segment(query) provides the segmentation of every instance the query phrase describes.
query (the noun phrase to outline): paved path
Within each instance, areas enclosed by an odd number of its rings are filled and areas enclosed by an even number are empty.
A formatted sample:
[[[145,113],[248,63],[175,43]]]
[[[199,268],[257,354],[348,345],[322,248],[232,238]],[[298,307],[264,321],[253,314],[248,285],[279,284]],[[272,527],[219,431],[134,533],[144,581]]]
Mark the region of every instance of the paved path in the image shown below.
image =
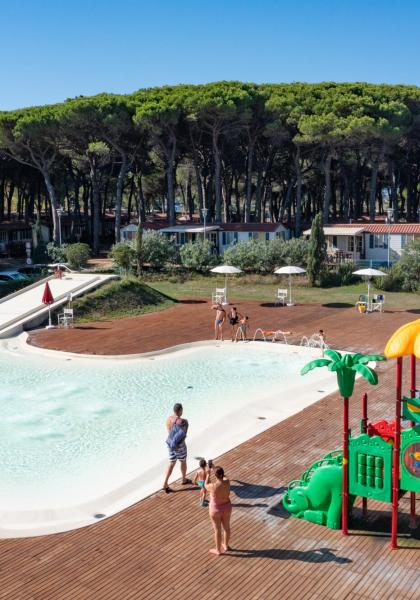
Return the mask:
[[[41,313],[47,313],[47,309],[42,303],[42,299],[45,286],[45,279],[37,285],[31,285],[28,289],[24,288],[10,297],[6,297],[0,300],[0,335],[4,336],[9,328],[17,322],[22,326],[30,322]],[[55,301],[51,308],[56,309],[66,302],[67,298],[70,293],[77,295],[83,291],[94,288],[108,280],[110,276],[101,276],[94,274],[68,273],[61,279],[49,278],[49,285]]]

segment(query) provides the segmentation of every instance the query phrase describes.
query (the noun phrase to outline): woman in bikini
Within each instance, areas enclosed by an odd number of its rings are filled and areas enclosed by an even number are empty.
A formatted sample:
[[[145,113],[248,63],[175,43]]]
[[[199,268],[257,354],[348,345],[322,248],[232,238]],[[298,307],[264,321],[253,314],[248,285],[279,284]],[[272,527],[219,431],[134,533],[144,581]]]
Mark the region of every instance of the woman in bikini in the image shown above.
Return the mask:
[[[218,556],[229,550],[230,528],[230,522],[232,507],[230,499],[230,481],[224,475],[224,471],[222,467],[214,467],[215,483],[210,483],[211,472],[208,473],[205,483],[205,489],[210,493],[209,512],[210,517],[214,529],[215,537],[215,547],[209,550],[210,553]],[[224,535],[224,539],[222,544],[222,528]]]
[[[235,339],[236,330],[238,323],[238,322],[241,317],[240,312],[239,314],[236,308],[237,307],[232,307],[230,310],[228,315],[231,328],[231,341],[233,342]]]

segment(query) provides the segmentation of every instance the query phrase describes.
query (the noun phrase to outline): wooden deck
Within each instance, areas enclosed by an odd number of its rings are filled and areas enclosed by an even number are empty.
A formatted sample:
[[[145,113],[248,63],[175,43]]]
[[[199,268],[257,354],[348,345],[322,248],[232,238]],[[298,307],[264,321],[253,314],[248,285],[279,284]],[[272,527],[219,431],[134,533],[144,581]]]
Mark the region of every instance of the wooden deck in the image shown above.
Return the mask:
[[[420,598],[420,527],[410,533],[407,518],[408,498],[401,501],[399,551],[389,549],[390,505],[371,503],[368,521],[362,525],[357,504],[350,536],[289,517],[279,504],[279,498],[287,483],[325,453],[339,446],[341,438],[341,403],[337,394],[333,394],[220,457],[217,462],[223,465],[233,484],[232,553],[219,557],[209,556],[207,550],[212,544],[212,534],[207,511],[198,505],[198,490],[175,487],[177,492],[168,496],[159,493],[94,526],[67,533],[35,538],[0,541],[0,597],[9,600],[196,600],[240,600],[377,598],[393,600]],[[416,318],[416,314],[400,313],[360,317],[345,309],[297,307],[289,311],[281,309],[282,321],[299,335],[322,327],[337,346],[380,351],[388,335],[401,324]],[[369,389],[369,418],[393,416],[393,366],[392,362],[379,365],[380,385]],[[351,405],[351,425],[356,432],[359,426],[361,392],[367,388],[358,381]],[[247,309],[257,323],[258,308],[248,303]],[[136,352],[152,345],[151,337],[143,346],[137,341]],[[167,343],[167,338],[161,335],[155,344]],[[155,330],[163,315],[155,314]],[[173,333],[172,344],[180,340]]]

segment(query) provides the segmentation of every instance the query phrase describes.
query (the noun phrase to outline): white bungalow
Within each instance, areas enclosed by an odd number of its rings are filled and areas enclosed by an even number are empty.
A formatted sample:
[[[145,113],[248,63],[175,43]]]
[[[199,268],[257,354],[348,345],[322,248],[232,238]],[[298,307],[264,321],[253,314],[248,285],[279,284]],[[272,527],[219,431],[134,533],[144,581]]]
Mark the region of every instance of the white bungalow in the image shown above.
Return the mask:
[[[350,260],[355,262],[366,261],[376,265],[381,265],[391,264],[399,259],[405,247],[413,240],[420,237],[420,223],[399,223],[395,224],[379,223],[365,224],[343,224],[335,226],[324,226],[324,233],[326,237],[328,257],[332,261]],[[305,230],[304,235],[309,236],[311,230]]]
[[[280,223],[225,223],[218,225],[210,224],[205,227],[201,224],[195,222],[183,224],[177,224],[173,226],[166,226],[162,223],[146,222],[143,229],[154,229],[174,239],[177,246],[205,238],[209,240],[217,251],[222,254],[227,248],[241,241],[248,241],[252,239],[263,241],[268,241],[278,238],[289,239],[290,235],[289,230]],[[121,229],[121,241],[129,241],[135,238],[137,230],[137,224],[129,224]]]

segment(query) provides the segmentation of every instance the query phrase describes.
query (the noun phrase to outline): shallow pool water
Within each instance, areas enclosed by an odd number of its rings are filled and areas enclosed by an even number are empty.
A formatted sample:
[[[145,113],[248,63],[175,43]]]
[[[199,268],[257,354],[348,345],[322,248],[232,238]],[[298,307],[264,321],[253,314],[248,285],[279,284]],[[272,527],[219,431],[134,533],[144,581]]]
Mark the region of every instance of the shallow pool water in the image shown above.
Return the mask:
[[[196,429],[211,425],[221,417],[234,412],[258,395],[273,393],[273,388],[282,389],[287,382],[300,379],[299,371],[309,358],[297,353],[278,353],[263,344],[226,344],[222,347],[213,345],[162,355],[122,361],[69,359],[57,357],[0,352],[0,377],[1,385],[0,408],[0,509],[27,509],[39,506],[64,506],[96,497],[135,477],[166,457],[164,422],[175,402],[181,402],[190,424],[190,435]]]

